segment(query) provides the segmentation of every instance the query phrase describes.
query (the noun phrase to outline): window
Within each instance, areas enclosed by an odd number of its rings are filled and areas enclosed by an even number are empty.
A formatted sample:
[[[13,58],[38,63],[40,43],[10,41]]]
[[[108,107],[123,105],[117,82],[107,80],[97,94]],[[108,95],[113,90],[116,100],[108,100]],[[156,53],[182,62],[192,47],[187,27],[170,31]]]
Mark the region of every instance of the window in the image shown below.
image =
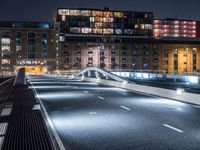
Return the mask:
[[[34,32],[28,32],[28,58],[33,59],[35,58],[36,46],[36,33]]]
[[[92,29],[92,32],[96,34],[102,34],[102,29]]]
[[[133,30],[131,29],[125,29],[125,34],[131,35],[132,33],[133,35]]]
[[[10,50],[10,46],[4,45],[1,46],[2,52],[9,52]]]
[[[81,33],[81,29],[80,28],[72,27],[70,29],[71,34],[72,33]]]
[[[96,16],[101,17],[102,16],[102,12],[100,11],[92,11],[92,16]]]
[[[2,38],[10,38],[10,32],[2,32]]]
[[[90,22],[94,22],[94,17],[90,17]]]
[[[144,27],[145,29],[152,30],[153,28],[151,24],[145,24]]]
[[[86,10],[82,10],[81,13],[82,16],[90,16],[91,12],[92,11]]]
[[[103,22],[113,22],[113,18],[109,18],[105,17],[103,18]]]
[[[103,34],[113,34],[113,29],[103,29]]]
[[[17,58],[21,58],[22,42],[22,33],[20,32],[16,32],[16,52]]]
[[[87,34],[92,32],[92,29],[90,28],[82,28],[82,33],[86,33]]]
[[[106,17],[113,17],[113,12],[103,12],[103,16]]]
[[[69,9],[59,9],[58,11],[58,15],[69,15]]]
[[[124,16],[123,12],[114,12],[114,17],[122,18]]]
[[[102,28],[103,27],[103,23],[95,23],[95,28]]]
[[[79,10],[70,10],[69,14],[72,16],[81,16],[81,11]]]
[[[8,59],[2,59],[2,65],[9,65],[10,64],[10,60]]]
[[[1,44],[4,45],[9,45],[10,43],[10,38],[2,38],[1,40]]]
[[[41,40],[42,45],[41,54],[41,58],[47,58],[48,52],[47,46],[48,48],[47,43],[47,33],[42,33],[42,42]]]
[[[115,34],[122,34],[122,29],[115,29]]]

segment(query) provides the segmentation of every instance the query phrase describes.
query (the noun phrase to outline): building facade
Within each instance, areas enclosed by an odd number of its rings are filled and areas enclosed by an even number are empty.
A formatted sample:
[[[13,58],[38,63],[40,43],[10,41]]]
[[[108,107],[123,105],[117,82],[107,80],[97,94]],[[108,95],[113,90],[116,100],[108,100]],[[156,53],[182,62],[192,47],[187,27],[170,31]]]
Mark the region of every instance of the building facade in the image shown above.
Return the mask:
[[[59,48],[60,53],[59,66],[59,70],[83,69],[87,67],[94,66],[108,70],[119,69],[153,70],[173,74],[187,74],[199,71],[200,67],[199,60],[200,54],[199,44],[200,46],[199,22],[192,20],[164,19],[154,19],[154,16],[152,12],[141,12],[119,11],[115,11],[107,9],[102,10],[90,9],[67,9],[59,8],[54,16],[54,24],[59,32]]]
[[[197,22],[194,20],[189,20],[171,19],[155,19],[153,22],[153,34],[154,38],[195,38],[199,36],[197,28]]]
[[[47,70],[54,70],[56,66],[55,65],[55,49],[56,49],[55,45],[56,39],[55,34],[55,30],[51,29],[49,23],[31,22],[18,22],[4,21],[0,21],[0,54],[1,52],[0,61],[0,72],[4,75],[9,75],[16,71],[21,67],[26,67],[27,73],[42,73]]]
[[[80,8],[76,9],[64,8],[58,8],[53,17],[53,27],[51,28],[49,23],[37,22],[0,21],[0,72],[3,74],[10,74],[17,71],[21,66],[26,68],[27,73],[32,74],[43,73],[49,71],[58,71],[79,70],[93,66],[108,70],[121,69],[146,70],[157,71],[172,74],[193,74],[200,71],[200,22],[193,20],[167,19],[154,19],[154,14],[151,12],[117,11],[106,8],[102,10],[98,9],[86,9]]]

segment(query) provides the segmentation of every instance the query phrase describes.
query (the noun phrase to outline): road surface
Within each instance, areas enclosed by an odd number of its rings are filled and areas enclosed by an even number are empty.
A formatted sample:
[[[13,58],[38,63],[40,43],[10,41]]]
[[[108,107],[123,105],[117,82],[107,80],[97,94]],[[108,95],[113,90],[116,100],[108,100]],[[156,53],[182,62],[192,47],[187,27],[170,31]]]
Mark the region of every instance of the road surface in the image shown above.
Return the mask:
[[[28,80],[32,83],[44,105],[64,146],[70,150],[200,150],[200,106],[179,102],[162,98],[145,95],[118,88],[101,85],[97,83],[87,82],[76,80],[63,79],[40,76],[33,76]]]

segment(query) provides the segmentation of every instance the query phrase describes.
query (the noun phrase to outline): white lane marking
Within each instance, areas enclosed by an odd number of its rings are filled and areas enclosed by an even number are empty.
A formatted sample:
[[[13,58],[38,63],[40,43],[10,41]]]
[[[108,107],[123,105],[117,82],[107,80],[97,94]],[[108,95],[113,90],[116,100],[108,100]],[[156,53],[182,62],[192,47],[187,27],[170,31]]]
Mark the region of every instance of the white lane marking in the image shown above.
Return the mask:
[[[0,138],[0,149],[2,149],[3,141],[4,141],[4,137],[2,135]]]
[[[84,93],[88,93],[88,91],[84,91]]]
[[[196,105],[191,105],[196,108],[200,108],[200,106]]]
[[[100,96],[98,96],[99,99],[104,100],[104,98]]]
[[[98,113],[94,112],[89,112],[89,115],[96,115]]]
[[[52,121],[49,116],[46,110],[46,108],[45,108],[43,103],[42,102],[42,101],[39,96],[37,92],[35,87],[33,86],[35,85],[32,85],[33,89],[32,87],[33,92],[35,95],[35,96],[39,102],[40,103],[42,112],[44,112],[45,119],[46,119],[48,120],[44,122],[47,124],[45,125],[50,126],[51,129],[48,129],[50,128],[47,129],[52,131],[57,142],[56,145],[57,143],[60,149],[61,150],[65,150],[65,148],[55,128]],[[52,144],[55,146],[55,143]]]
[[[171,126],[166,124],[163,124],[163,126],[167,127],[181,133],[185,131],[183,131],[181,130]]]
[[[129,111],[130,109],[130,108],[123,106],[119,106],[122,108]]]

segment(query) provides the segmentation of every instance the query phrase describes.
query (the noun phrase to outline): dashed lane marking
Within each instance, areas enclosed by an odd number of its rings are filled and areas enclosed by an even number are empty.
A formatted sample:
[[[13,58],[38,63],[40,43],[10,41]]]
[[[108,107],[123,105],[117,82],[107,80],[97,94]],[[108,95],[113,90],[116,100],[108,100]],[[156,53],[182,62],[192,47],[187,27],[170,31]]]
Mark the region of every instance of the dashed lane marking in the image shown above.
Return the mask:
[[[129,111],[131,109],[125,106],[119,106],[122,108]]]
[[[164,126],[171,129],[176,131],[182,133],[183,131],[172,126],[165,124],[162,125]]]

